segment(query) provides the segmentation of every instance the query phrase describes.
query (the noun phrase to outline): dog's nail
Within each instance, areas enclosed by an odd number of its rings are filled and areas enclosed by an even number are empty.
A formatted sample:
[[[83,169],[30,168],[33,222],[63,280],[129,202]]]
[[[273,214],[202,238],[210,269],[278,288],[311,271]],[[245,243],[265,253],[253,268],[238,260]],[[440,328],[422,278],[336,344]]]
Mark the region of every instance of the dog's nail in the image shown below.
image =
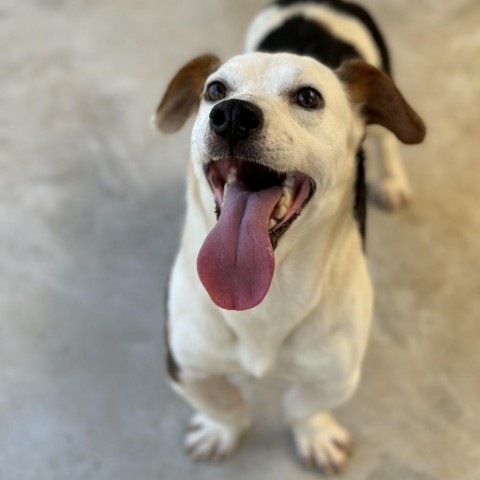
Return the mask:
[[[189,433],[198,431],[201,427],[201,425],[197,424],[190,424],[188,427],[187,432]]]
[[[308,468],[312,469],[315,467],[315,463],[314,458],[313,451],[309,450],[305,457],[304,458],[305,463],[307,467]]]

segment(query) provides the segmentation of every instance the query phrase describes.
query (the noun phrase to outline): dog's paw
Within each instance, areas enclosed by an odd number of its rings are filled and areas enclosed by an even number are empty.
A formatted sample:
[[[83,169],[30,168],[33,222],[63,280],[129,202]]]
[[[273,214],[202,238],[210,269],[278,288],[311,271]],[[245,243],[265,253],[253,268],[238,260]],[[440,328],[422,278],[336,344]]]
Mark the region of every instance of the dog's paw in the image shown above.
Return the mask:
[[[240,426],[234,426],[218,422],[200,413],[196,413],[191,419],[185,439],[185,450],[191,457],[194,461],[203,461],[220,462],[232,454],[236,449],[243,435],[248,428],[248,425]]]
[[[378,206],[389,211],[395,211],[407,204],[410,200],[412,196],[411,189],[406,181],[395,178],[388,178],[369,184],[369,195],[373,202]]]
[[[349,432],[336,422],[335,418],[330,413],[320,413],[303,422],[295,424],[292,429],[295,445],[298,453],[301,458],[309,468],[315,468],[328,475],[338,474],[343,472],[347,464],[348,458],[351,448],[351,438]]]

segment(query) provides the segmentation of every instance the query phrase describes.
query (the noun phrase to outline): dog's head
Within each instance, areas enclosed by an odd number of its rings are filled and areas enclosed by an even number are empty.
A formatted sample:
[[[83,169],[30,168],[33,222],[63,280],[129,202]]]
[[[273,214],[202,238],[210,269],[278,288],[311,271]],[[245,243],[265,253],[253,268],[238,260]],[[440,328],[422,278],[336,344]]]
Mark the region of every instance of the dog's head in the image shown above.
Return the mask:
[[[198,272],[202,282],[215,303],[223,308],[241,310],[253,307],[261,302],[269,289],[275,267],[273,249],[292,224],[314,225],[327,198],[335,191],[337,204],[345,200],[340,192],[352,192],[355,173],[355,155],[364,136],[365,126],[371,123],[379,124],[389,129],[404,143],[419,143],[425,135],[425,125],[407,103],[390,78],[375,68],[361,61],[348,62],[335,72],[311,58],[288,54],[251,53],[234,58],[222,65],[216,57],[208,55],[196,58],[181,69],[171,82],[156,112],[155,123],[163,132],[173,132],[179,129],[191,114],[198,110],[192,136],[192,161],[205,209],[217,213],[217,222],[205,241],[198,257]],[[301,219],[295,220],[305,210]]]

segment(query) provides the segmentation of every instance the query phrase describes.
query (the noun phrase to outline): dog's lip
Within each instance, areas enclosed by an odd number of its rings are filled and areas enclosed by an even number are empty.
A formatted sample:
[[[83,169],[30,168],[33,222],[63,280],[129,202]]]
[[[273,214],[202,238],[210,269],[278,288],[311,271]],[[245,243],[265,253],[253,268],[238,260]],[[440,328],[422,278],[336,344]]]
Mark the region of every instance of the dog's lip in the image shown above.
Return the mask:
[[[243,183],[249,190],[262,190],[277,186],[282,187],[282,197],[274,209],[270,221],[269,230],[272,240],[275,236],[275,244],[278,239],[290,226],[310,200],[316,189],[315,182],[307,175],[299,171],[285,172],[280,172],[253,160],[237,157],[223,157],[219,158],[213,158],[203,167],[208,182],[214,194],[217,211],[217,215],[220,215],[226,189],[230,175],[235,171],[235,181]],[[265,185],[261,184],[263,178]],[[281,210],[282,205],[285,209]]]

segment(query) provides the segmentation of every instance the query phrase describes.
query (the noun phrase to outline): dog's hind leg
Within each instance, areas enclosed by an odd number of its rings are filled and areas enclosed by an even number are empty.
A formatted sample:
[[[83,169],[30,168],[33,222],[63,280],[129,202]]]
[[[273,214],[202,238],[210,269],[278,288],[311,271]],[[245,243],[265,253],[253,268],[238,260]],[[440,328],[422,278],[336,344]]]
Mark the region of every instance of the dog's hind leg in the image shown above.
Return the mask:
[[[172,384],[174,388],[197,412],[192,416],[185,440],[185,450],[195,460],[205,460],[218,462],[233,453],[240,441],[242,436],[250,426],[250,418],[244,401],[238,388],[233,385],[223,376],[211,376],[203,378],[190,378],[183,374],[181,380]]]
[[[374,140],[378,151],[378,172],[379,178],[369,185],[369,192],[372,199],[377,205],[387,210],[396,210],[406,204],[410,199],[412,194],[399,149],[399,143],[394,134],[382,127],[377,125],[368,127],[368,134],[372,134]]]
[[[284,403],[286,418],[291,427],[296,449],[300,457],[308,467],[319,469],[328,475],[342,472],[346,466],[351,446],[351,438],[349,432],[337,422],[329,410],[343,404],[353,393],[358,383],[359,375],[358,373],[346,382],[337,385],[303,384],[298,384],[292,387],[287,393]]]

